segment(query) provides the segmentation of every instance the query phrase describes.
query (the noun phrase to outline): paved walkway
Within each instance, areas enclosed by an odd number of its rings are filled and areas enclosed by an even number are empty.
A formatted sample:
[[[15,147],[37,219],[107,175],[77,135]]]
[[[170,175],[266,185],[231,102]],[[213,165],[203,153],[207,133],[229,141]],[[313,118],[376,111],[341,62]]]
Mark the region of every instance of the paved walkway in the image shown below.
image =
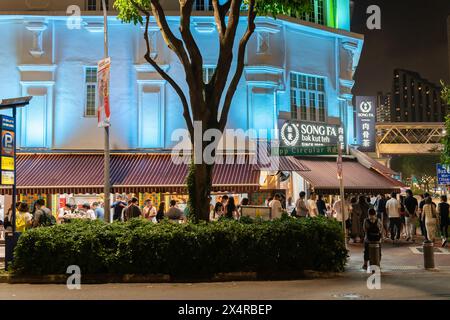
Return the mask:
[[[422,249],[422,241],[418,241],[414,243],[402,241],[398,244],[394,244],[389,240],[382,243],[382,251],[381,268],[383,272],[412,271],[417,271],[419,272],[424,269]],[[363,245],[350,243],[348,247],[350,251],[350,259],[346,270],[349,272],[364,272],[361,268],[363,264]],[[450,251],[448,247],[444,248],[436,245],[434,254],[436,271],[450,271]]]

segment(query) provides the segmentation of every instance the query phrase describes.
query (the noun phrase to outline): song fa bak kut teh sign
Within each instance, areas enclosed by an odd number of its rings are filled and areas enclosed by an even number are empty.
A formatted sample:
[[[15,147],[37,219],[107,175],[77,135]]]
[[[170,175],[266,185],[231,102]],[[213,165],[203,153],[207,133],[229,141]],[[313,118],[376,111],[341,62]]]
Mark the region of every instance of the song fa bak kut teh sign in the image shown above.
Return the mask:
[[[14,159],[15,153],[15,142],[14,125],[15,127],[14,118],[2,115],[0,116],[1,130],[1,140],[0,163],[1,167],[0,168],[1,173],[0,180],[0,185],[14,185],[15,163]]]
[[[292,120],[284,123],[280,131],[280,143],[279,147],[274,149],[273,152],[283,156],[320,155],[328,155],[337,154],[337,147],[338,141],[341,141],[342,130],[336,125],[323,124],[310,122],[301,122]]]

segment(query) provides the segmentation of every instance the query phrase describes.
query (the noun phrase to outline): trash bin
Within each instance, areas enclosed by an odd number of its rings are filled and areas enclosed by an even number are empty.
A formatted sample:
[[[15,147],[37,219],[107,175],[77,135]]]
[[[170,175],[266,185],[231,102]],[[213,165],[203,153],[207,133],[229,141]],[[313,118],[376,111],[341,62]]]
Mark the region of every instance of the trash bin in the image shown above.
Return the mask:
[[[379,267],[380,267],[381,253],[381,245],[379,241],[377,242],[370,242],[369,245],[369,261],[371,266],[375,265]]]
[[[424,264],[424,268],[427,269],[431,269],[435,268],[434,257],[434,245],[432,241],[431,241],[428,240],[423,242],[423,250]]]
[[[7,231],[5,231],[5,270],[8,270],[9,264],[13,262],[13,257],[14,249],[16,245],[21,233],[17,232]]]

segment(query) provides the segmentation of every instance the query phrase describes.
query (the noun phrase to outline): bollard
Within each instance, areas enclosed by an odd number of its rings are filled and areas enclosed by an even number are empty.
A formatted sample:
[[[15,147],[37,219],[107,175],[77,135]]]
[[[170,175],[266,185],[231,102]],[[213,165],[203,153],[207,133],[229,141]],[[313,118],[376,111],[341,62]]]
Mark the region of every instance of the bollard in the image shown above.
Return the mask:
[[[370,242],[369,245],[369,261],[371,266],[374,265],[380,267],[381,253],[381,246],[380,242]]]
[[[424,264],[424,268],[427,269],[431,269],[435,268],[434,257],[434,245],[432,241],[428,241],[428,240],[423,242],[423,250]]]

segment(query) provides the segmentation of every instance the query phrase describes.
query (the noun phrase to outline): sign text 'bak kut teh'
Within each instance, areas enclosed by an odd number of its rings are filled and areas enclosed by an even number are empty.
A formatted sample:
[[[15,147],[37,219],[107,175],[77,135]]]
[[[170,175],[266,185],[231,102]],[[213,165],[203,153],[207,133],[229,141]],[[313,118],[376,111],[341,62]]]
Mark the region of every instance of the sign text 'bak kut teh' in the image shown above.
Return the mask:
[[[15,125],[14,120],[12,117],[1,115],[0,117],[1,129],[1,137],[0,170],[1,170],[0,183],[2,185],[14,185],[14,177],[15,163],[14,159],[15,153],[15,142],[14,127]]]
[[[341,128],[335,125],[332,125],[319,123],[290,120],[284,123],[280,130],[280,145],[272,152],[282,156],[322,155],[332,155],[337,154],[338,148],[337,149],[338,143],[343,143],[343,132]]]

